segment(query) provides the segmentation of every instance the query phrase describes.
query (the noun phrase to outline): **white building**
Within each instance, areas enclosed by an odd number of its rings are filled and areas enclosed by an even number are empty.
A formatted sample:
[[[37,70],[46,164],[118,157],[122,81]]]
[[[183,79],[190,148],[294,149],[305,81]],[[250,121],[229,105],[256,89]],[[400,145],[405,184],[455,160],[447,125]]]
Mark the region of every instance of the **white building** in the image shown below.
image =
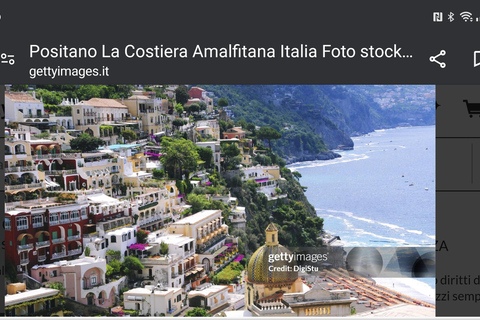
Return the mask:
[[[36,117],[43,118],[48,118],[48,115],[45,115],[43,102],[35,98],[35,93],[34,91],[33,96],[28,93],[24,92],[5,92],[5,119],[7,122],[20,122],[24,121],[24,118],[32,118]]]
[[[190,291],[188,294],[188,302],[190,307],[197,307],[204,308],[210,312],[213,313],[220,308],[227,306],[229,302],[228,286],[218,285],[213,285],[208,283],[204,285],[199,287],[194,291]]]
[[[145,267],[142,274],[145,279],[153,280],[166,286],[177,287],[181,287],[185,285],[187,280],[189,285],[193,279],[191,270],[195,270],[195,275],[204,271],[202,267],[196,265],[195,254],[194,239],[189,237],[178,234],[173,235],[169,234],[156,236],[158,235],[154,233],[149,235],[148,246],[145,250],[146,257],[144,257],[140,260]],[[162,242],[168,245],[168,254],[162,254],[160,250]]]
[[[146,316],[174,316],[182,311],[182,288],[163,288],[159,286],[145,286],[145,288],[137,288],[124,292],[124,308],[130,310],[135,310],[139,311],[139,315]]]

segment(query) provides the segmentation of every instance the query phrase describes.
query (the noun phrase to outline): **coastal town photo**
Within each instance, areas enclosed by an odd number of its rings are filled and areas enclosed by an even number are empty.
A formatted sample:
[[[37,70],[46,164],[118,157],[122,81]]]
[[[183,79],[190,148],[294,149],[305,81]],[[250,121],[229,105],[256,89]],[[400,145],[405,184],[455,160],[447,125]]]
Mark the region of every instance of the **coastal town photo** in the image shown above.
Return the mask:
[[[5,312],[7,316],[230,317],[338,317],[353,316],[384,317],[434,317],[435,309],[435,87],[427,85],[260,85],[140,84],[134,85],[7,85],[5,95],[5,288]]]

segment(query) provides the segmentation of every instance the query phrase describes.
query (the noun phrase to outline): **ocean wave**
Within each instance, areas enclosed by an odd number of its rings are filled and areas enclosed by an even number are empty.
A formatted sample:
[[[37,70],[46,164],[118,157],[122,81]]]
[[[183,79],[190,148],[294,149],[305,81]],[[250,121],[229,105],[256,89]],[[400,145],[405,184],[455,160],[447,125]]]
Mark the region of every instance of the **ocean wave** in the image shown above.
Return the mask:
[[[411,278],[373,278],[377,284],[381,285],[404,294],[435,305],[435,286],[432,287],[428,284],[424,282],[417,279]]]
[[[354,161],[364,160],[369,158],[369,156],[365,154],[349,154],[349,158],[339,158],[331,160],[319,160],[315,161],[303,162],[300,164],[296,165],[288,166],[289,169],[293,171],[300,169],[309,168],[321,167],[331,165],[351,162]]]
[[[406,230],[407,232],[415,234],[422,235],[423,233],[422,231],[416,230]]]
[[[337,214],[342,214],[346,216],[351,219],[353,219],[371,224],[379,225],[395,231],[399,232],[399,236],[405,237],[407,232],[413,234],[420,235],[424,235],[431,239],[435,239],[435,236],[428,235],[419,230],[409,230],[401,226],[389,223],[378,221],[371,219],[356,216],[353,212],[336,210],[330,209],[326,209],[314,208],[319,214],[324,214],[325,217],[337,219],[342,220],[347,228],[352,231],[361,234],[366,235],[370,235],[375,238],[385,240],[388,242],[395,243],[403,245],[408,245],[405,239],[383,236],[357,227],[348,219],[343,218]],[[375,242],[375,239],[370,241]],[[421,240],[418,241],[422,242]]]

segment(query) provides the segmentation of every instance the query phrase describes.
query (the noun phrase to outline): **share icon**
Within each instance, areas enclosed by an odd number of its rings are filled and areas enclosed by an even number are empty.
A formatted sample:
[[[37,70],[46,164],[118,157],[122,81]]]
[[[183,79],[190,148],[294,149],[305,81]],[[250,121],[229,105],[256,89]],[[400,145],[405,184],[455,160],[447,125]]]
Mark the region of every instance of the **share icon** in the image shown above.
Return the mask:
[[[446,63],[445,62],[441,62],[436,59],[441,56],[445,56],[446,55],[446,51],[445,50],[441,50],[440,53],[434,56],[430,56],[429,60],[431,61],[429,62],[436,62],[441,68],[445,68],[446,67]]]

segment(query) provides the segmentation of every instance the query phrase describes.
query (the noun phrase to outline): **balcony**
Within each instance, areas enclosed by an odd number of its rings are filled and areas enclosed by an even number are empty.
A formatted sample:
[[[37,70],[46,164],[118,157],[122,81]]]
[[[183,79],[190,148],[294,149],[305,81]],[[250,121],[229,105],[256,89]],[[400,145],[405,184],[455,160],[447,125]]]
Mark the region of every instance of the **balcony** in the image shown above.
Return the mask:
[[[218,235],[211,239],[206,241],[205,243],[198,246],[198,248],[197,252],[202,254],[207,252],[212,248],[225,239],[226,239],[227,236],[224,234],[220,235]]]
[[[46,255],[39,255],[38,258],[38,262],[42,262],[46,261]]]
[[[13,185],[7,186],[5,187],[7,191],[11,191],[24,189],[37,188],[43,188],[42,183],[34,183],[32,184],[25,184]]]
[[[157,201],[153,202],[152,202],[138,207],[138,209],[139,211],[147,209],[155,206],[159,204],[158,203]]]
[[[24,225],[17,225],[17,230],[24,230],[28,229],[28,225],[22,224]]]
[[[59,224],[59,220],[50,220],[49,225],[51,226],[58,225]]]
[[[50,246],[50,242],[51,241],[48,240],[44,241],[36,242],[35,246],[36,246],[37,249],[44,247],[46,247]]]
[[[97,287],[104,285],[104,283],[105,282],[101,281],[93,284],[84,284],[83,286],[83,290],[87,290]]]
[[[79,240],[81,239],[81,236],[79,235],[71,235],[73,236],[68,236],[67,239],[68,241]]]
[[[18,168],[21,170],[19,171],[23,172],[32,171],[36,171],[37,168],[34,166],[23,166]]]
[[[45,171],[45,174],[48,175],[60,175],[73,174],[77,174],[77,170],[73,169],[69,170],[57,170]]]
[[[28,243],[30,244],[18,245],[17,247],[18,251],[23,251],[33,249],[33,243]]]
[[[65,241],[65,239],[63,238],[58,238],[50,240],[52,241],[52,244],[64,243]]]
[[[61,154],[54,153],[56,154],[49,154],[33,155],[33,159],[35,160],[50,159],[61,158]]]
[[[64,251],[60,251],[62,252],[56,252],[52,254],[52,259],[57,259],[62,258],[66,256],[66,252]]]
[[[25,259],[21,259],[20,261],[20,265],[25,265],[29,264],[29,259],[27,258]]]
[[[71,220],[71,222],[75,222],[80,221],[80,217],[78,215],[77,217],[73,217],[69,220]]]
[[[82,248],[76,248],[78,249],[73,249],[69,250],[68,255],[70,256],[82,254],[83,250],[82,252]]]
[[[36,222],[32,224],[33,228],[36,228],[43,227],[43,222]]]

